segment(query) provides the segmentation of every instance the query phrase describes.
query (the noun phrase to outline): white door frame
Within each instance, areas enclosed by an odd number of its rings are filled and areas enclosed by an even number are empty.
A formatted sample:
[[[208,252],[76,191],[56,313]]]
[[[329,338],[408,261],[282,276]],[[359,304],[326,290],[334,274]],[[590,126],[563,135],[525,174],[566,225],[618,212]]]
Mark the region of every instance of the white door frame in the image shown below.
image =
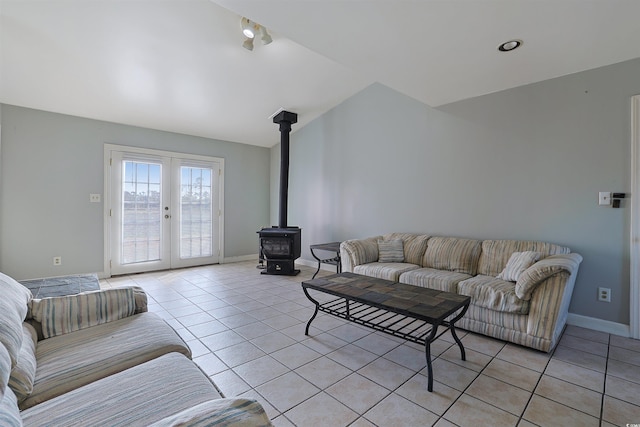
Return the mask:
[[[104,271],[105,277],[111,277],[111,261],[112,247],[111,236],[112,228],[110,211],[112,204],[111,196],[113,197],[111,185],[112,180],[110,171],[111,167],[110,162],[110,155],[111,151],[115,151],[176,158],[187,158],[192,160],[211,161],[215,161],[220,165],[219,188],[219,197],[218,204],[219,208],[218,235],[218,246],[219,250],[218,263],[222,264],[224,259],[224,163],[224,159],[219,157],[197,155],[184,153],[151,149],[104,143],[104,201],[103,225],[104,233]]]
[[[640,95],[636,95],[631,98],[631,182],[631,196],[630,203],[631,207],[630,258],[630,332],[632,337],[636,339],[640,339]]]

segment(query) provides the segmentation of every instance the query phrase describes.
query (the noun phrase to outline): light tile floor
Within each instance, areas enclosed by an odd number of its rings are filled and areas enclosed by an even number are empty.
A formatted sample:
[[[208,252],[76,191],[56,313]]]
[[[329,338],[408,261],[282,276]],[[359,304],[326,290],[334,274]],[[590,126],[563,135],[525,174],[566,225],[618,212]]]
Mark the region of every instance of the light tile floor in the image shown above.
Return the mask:
[[[303,266],[298,277],[261,275],[252,261],[170,271],[124,276],[101,281],[101,287],[139,285],[148,293],[150,311],[157,313],[176,329],[192,349],[193,359],[212,379],[226,396],[248,396],[260,401],[276,426],[482,426],[622,426],[640,422],[640,341],[568,325],[556,350],[550,355],[472,333],[459,331],[467,353],[467,361],[462,361],[457,347],[447,332],[433,344],[434,392],[428,393],[423,347],[320,313],[312,324],[309,337],[303,333],[314,308],[303,294],[300,282],[311,277],[315,269]]]

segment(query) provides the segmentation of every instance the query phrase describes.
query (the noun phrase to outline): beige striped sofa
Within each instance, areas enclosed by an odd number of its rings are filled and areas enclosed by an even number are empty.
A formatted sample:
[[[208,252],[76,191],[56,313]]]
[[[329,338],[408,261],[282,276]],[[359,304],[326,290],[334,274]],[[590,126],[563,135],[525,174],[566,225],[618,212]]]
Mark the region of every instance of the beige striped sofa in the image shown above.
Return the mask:
[[[363,239],[347,240],[340,245],[342,271],[355,273],[470,296],[471,304],[466,314],[457,324],[461,328],[547,352],[555,347],[566,323],[571,296],[582,257],[566,247],[544,242],[511,240],[479,240],[408,233],[392,233]]]
[[[30,290],[0,272],[0,426],[203,426],[207,425],[244,426],[272,426],[260,403],[249,399],[224,398],[208,377],[191,360],[191,351],[175,330],[156,314],[147,312],[147,298],[141,288],[133,287],[101,290],[63,297],[33,299]]]

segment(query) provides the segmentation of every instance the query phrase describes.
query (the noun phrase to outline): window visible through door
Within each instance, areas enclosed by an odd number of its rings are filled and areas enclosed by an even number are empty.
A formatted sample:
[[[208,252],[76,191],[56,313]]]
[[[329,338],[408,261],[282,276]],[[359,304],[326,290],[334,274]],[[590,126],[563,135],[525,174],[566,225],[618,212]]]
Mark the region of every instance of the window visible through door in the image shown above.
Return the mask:
[[[180,253],[182,258],[190,258],[206,256],[211,256],[213,252],[212,241],[213,236],[212,205],[212,170],[208,168],[182,166],[180,170],[180,210],[181,214],[180,229]]]
[[[122,216],[122,236],[120,240],[122,257],[121,264],[130,264],[161,260],[160,246],[162,234],[161,230],[162,222],[161,174],[162,164],[136,161],[123,161]]]

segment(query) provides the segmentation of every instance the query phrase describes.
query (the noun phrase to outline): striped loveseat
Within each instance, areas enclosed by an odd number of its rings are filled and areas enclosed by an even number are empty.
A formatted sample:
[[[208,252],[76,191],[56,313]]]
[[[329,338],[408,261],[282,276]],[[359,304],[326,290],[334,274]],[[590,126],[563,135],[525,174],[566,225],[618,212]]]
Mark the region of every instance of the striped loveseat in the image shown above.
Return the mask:
[[[582,257],[565,247],[545,242],[509,240],[480,240],[407,233],[393,233],[362,239],[347,240],[340,245],[342,270],[418,286],[471,296],[471,304],[466,314],[457,324],[461,328],[533,348],[548,352],[554,348],[565,326],[574,285]]]
[[[189,347],[171,327],[156,314],[147,312],[147,298],[141,288],[131,287],[103,290],[62,297],[33,299],[30,290],[0,272],[0,426],[167,426],[214,425],[270,426],[270,422],[260,404],[253,400],[223,398],[214,384],[192,361]]]

